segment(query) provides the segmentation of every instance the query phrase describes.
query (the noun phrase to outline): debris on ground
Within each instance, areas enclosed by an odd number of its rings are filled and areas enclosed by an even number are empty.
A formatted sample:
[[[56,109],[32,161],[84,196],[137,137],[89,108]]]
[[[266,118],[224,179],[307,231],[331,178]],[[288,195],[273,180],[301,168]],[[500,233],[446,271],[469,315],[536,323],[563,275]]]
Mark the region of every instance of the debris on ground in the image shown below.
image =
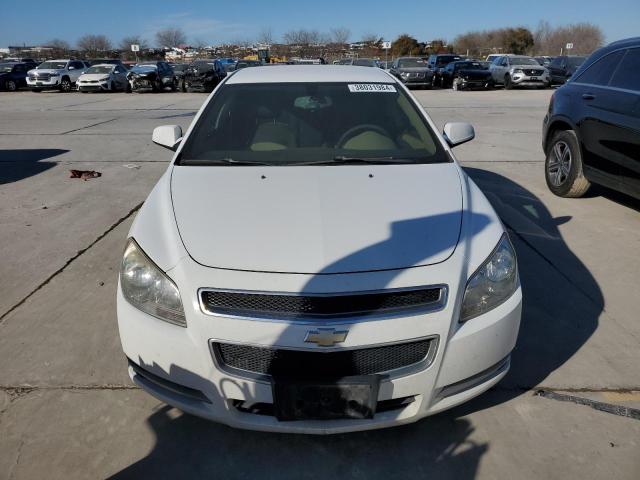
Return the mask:
[[[140,169],[140,165],[132,164],[126,164],[122,166],[130,169]]]
[[[70,174],[70,178],[80,178],[84,180],[85,181],[89,179],[94,178],[101,177],[101,172],[99,172],[91,170],[77,170],[71,169],[73,170],[69,170],[71,175]]]

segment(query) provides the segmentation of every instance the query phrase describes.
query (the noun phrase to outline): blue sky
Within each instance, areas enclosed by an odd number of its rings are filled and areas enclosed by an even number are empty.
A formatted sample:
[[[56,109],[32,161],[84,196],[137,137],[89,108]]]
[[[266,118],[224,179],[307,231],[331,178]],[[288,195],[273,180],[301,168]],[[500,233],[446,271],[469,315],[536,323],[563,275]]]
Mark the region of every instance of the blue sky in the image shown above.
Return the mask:
[[[64,38],[72,44],[85,33],[105,34],[116,44],[126,35],[140,34],[154,45],[154,33],[163,27],[176,26],[183,28],[191,41],[198,39],[212,44],[240,40],[253,40],[263,28],[270,27],[278,40],[286,30],[303,28],[327,31],[335,27],[345,26],[351,30],[351,41],[358,41],[365,33],[375,33],[391,41],[400,33],[408,33],[422,41],[438,38],[452,40],[458,34],[471,30],[523,25],[533,29],[542,18],[554,25],[590,21],[603,29],[607,42],[640,34],[640,0],[535,0],[531,1],[453,0],[435,2],[411,0],[396,1],[384,0],[369,0],[365,2],[338,0],[316,0],[312,2],[300,0],[198,0],[188,1],[110,0],[102,2],[34,0],[13,2],[2,0],[0,26],[0,46],[43,43],[53,38]]]

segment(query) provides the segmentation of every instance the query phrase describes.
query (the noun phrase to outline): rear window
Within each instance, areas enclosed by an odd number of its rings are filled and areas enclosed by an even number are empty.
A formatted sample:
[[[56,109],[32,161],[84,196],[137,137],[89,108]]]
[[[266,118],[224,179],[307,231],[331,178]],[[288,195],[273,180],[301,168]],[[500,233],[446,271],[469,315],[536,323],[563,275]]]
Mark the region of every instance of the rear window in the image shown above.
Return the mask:
[[[612,80],[611,78],[610,86],[632,90],[636,91],[640,91],[640,48],[636,48],[628,50],[614,74]]]
[[[180,164],[184,165],[229,164],[229,159],[234,162],[257,162],[269,165],[286,165],[330,162],[349,157],[417,163],[447,162],[448,159],[430,127],[407,95],[393,84],[301,83],[281,84],[248,84],[226,85],[210,101],[182,150]]]

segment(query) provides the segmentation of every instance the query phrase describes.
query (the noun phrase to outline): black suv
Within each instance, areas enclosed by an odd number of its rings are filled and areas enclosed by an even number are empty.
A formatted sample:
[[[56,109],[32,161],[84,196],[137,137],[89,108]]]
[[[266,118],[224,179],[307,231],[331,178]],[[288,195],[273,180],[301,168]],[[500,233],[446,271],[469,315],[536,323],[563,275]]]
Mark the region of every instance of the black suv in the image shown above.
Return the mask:
[[[586,60],[586,56],[560,56],[554,58],[548,67],[552,84],[564,84],[576,71],[582,64]]]
[[[586,192],[592,182],[614,189],[640,199],[640,37],[615,42],[597,51],[588,58],[566,84],[553,93],[543,124],[542,146],[546,154],[545,175],[548,187],[554,194],[565,197],[580,197]]]
[[[192,90],[207,92],[211,92],[227,74],[222,64],[219,60],[197,60],[190,64],[184,73],[181,85],[182,92],[186,92]]]

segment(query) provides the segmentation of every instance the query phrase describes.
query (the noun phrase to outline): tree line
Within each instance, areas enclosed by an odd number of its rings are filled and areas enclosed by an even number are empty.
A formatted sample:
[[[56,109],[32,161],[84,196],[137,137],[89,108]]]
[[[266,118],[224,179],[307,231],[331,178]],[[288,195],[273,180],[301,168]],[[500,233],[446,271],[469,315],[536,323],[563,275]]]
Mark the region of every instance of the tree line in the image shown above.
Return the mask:
[[[598,26],[588,23],[578,23],[552,28],[548,21],[541,21],[538,26],[533,32],[524,27],[508,28],[468,32],[456,37],[453,43],[457,52],[481,57],[491,53],[508,53],[538,55],[558,55],[562,53],[589,54],[604,44],[604,34]],[[566,51],[566,43],[573,43],[573,48],[570,52]]]
[[[525,27],[514,27],[468,32],[457,36],[450,44],[444,39],[437,39],[422,43],[408,34],[401,34],[392,43],[389,53],[391,57],[451,52],[479,57],[492,53],[507,53],[541,55],[558,55],[568,42],[575,46],[570,53],[587,55],[604,44],[604,36],[600,28],[592,24],[582,23],[553,27],[546,21],[541,21],[534,32]],[[312,29],[293,29],[284,33],[278,43],[271,27],[264,27],[254,41],[238,39],[231,44],[245,48],[255,43],[272,45],[279,55],[298,56],[316,55],[325,52],[336,54],[345,50],[352,33],[347,27],[337,27],[325,32]],[[98,56],[117,51],[123,52],[124,56],[134,56],[130,50],[132,44],[138,44],[143,51],[150,47],[149,42],[137,35],[126,36],[115,46],[105,34],[87,34],[78,39],[76,47],[90,57]],[[173,27],[160,30],[155,35],[155,46],[172,48],[188,44],[187,34],[181,28]],[[375,33],[368,33],[360,37],[360,56],[379,56],[383,54],[382,45],[383,38]],[[52,55],[63,55],[72,50],[69,43],[61,39],[54,39],[47,43],[52,49]],[[201,48],[207,44],[198,38],[191,41],[192,47]]]

